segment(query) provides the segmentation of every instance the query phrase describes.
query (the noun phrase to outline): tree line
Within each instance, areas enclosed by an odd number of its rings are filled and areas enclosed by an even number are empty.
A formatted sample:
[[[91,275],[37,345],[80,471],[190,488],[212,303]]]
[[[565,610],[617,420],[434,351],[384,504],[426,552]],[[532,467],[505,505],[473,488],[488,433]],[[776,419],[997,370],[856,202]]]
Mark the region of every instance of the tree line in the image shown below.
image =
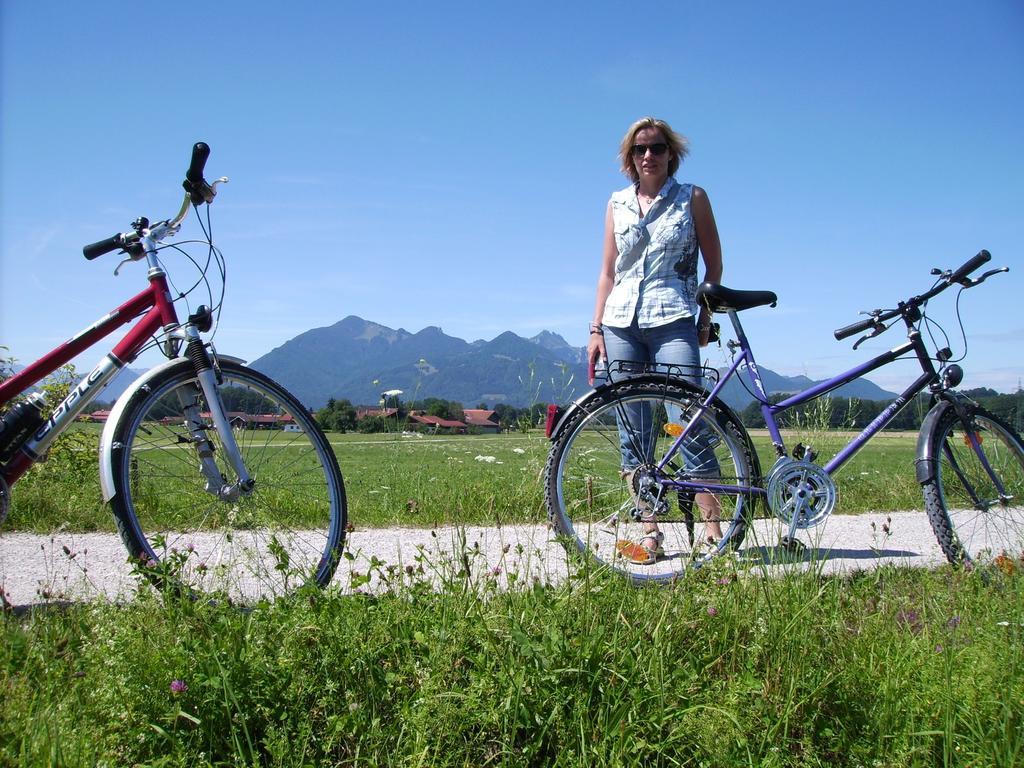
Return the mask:
[[[404,428],[410,411],[416,411],[454,421],[464,421],[464,408],[461,402],[435,398],[403,402],[389,398],[388,408],[397,408],[397,413],[386,418],[379,416],[366,416],[357,420],[357,408],[347,399],[331,398],[325,407],[315,411],[315,417],[322,428],[328,431],[366,433],[392,431]],[[854,398],[824,397],[780,414],[777,418],[781,428],[805,427],[861,430],[877,417],[892,401],[861,400]],[[1021,433],[1024,426],[1024,389],[1008,395],[986,388],[975,388],[963,392]],[[503,431],[525,430],[542,426],[546,413],[546,403],[537,403],[523,408],[500,403],[492,409]],[[930,395],[922,394],[906,405],[886,428],[893,430],[917,430],[930,407]],[[765,422],[758,402],[754,401],[737,413],[747,428],[765,428]],[[779,403],[787,395],[771,395],[770,402]],[[481,403],[476,408],[487,410],[487,404]]]
[[[861,430],[874,420],[892,401],[861,400],[854,398],[830,398],[826,397],[789,410],[776,417],[781,427],[811,426],[824,428]],[[1024,422],[1024,389],[1011,394],[1002,394],[987,388],[976,388],[962,391],[987,410],[1002,419],[1020,433]],[[886,428],[893,430],[917,430],[930,407],[930,395],[923,393],[906,405]],[[747,428],[762,428],[766,426],[759,402],[753,401],[737,414]],[[786,399],[787,395],[771,395],[769,401],[774,404]]]

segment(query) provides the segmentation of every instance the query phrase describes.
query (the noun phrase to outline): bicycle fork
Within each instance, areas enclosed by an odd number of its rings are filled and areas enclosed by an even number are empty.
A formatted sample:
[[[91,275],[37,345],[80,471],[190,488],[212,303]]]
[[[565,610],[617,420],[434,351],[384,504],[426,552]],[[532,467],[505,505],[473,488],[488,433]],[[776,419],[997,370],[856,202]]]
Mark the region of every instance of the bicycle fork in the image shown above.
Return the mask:
[[[207,434],[208,429],[201,414],[198,400],[193,398],[191,403],[181,402],[186,427],[197,450],[201,471],[206,479],[205,491],[225,501],[233,501],[242,496],[251,494],[256,483],[248,472],[223,405],[218,388],[220,376],[219,370],[207,350],[196,328],[190,324],[185,327],[186,345],[186,355],[194,367],[214,428],[219,436],[224,453],[237,478],[236,483],[229,483],[217,464],[214,446]],[[185,397],[183,392],[178,395],[183,401]]]
[[[964,430],[964,439],[970,450],[974,453],[985,472],[994,485],[1001,504],[1007,504],[1013,497],[1008,494],[1000,477],[993,469],[982,446],[979,432],[971,417],[958,402],[954,400],[954,405]],[[981,499],[976,490],[957,460],[954,453],[948,443],[948,438],[942,449],[951,467],[978,510],[986,512],[993,502]]]

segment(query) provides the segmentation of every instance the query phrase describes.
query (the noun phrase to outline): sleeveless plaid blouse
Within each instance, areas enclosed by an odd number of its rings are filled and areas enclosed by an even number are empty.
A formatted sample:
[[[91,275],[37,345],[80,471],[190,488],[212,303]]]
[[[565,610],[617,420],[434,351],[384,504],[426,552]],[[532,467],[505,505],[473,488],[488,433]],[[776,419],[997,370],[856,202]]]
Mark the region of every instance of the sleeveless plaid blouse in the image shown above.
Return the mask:
[[[641,216],[635,185],[611,194],[611,202],[614,236],[618,253],[615,263],[614,286],[606,302],[602,323],[614,327],[630,327],[635,316],[640,328],[656,327],[686,317],[694,317],[699,313],[695,297],[697,285],[697,238],[691,214],[692,184],[681,184],[669,177],[645,216]]]

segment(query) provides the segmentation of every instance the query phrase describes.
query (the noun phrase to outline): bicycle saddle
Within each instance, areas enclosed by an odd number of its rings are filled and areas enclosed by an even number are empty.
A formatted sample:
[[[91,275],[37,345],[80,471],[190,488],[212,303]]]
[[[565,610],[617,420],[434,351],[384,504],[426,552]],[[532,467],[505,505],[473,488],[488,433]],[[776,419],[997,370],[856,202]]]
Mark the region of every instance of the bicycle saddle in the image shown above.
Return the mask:
[[[775,292],[759,290],[741,290],[731,289],[715,283],[705,282],[699,286],[696,295],[699,304],[707,307],[713,312],[726,312],[732,310],[737,311],[765,305],[776,306],[777,298]]]

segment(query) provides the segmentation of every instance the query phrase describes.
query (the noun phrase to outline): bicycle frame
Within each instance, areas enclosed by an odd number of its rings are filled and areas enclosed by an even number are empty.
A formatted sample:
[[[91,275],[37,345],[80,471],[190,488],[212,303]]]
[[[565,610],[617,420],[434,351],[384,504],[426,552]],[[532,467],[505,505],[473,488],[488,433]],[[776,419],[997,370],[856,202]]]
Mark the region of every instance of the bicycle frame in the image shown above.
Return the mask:
[[[3,478],[10,485],[14,484],[48,448],[55,438],[64,431],[122,368],[135,360],[150,338],[162,330],[167,334],[180,327],[163,269],[151,258],[147,288],[26,368],[0,384],[0,405],[5,405],[19,393],[32,386],[113,332],[143,315],[141,319],[121,340],[73,389],[3,470]],[[177,351],[172,347],[166,350],[171,357]],[[173,344],[175,340],[169,336],[166,343]]]
[[[742,368],[745,372],[759,403],[769,434],[778,457],[784,457],[787,452],[775,415],[813,400],[913,352],[922,366],[922,374],[822,468],[831,476],[844,465],[876,434],[887,426],[914,397],[939,379],[919,332],[908,319],[908,341],[897,347],[835,377],[793,395],[775,404],[770,403],[753,355],[736,310],[728,310],[728,314],[738,338],[739,351],[730,367],[696,408],[693,416],[658,464],[658,471],[663,470],[681,446],[707,408],[708,403],[715,399],[729,380]],[[765,488],[662,479],[662,484],[668,487],[699,492],[715,492],[768,494]]]
[[[253,484],[233,435],[217,389],[217,373],[200,337],[198,324],[192,317],[183,327],[178,320],[164,270],[157,256],[160,240],[176,233],[194,200],[191,191],[186,191],[180,210],[173,219],[149,226],[140,224],[128,241],[122,234],[85,248],[85,255],[90,258],[120,247],[129,253],[128,261],[147,260],[149,287],[24,370],[0,385],[0,404],[5,404],[22,391],[36,383],[115,330],[143,315],[141,319],[72,391],[3,468],[1,477],[8,487],[13,485],[98,394],[121,368],[135,360],[151,338],[162,329],[165,334],[164,353],[170,360],[177,356],[183,341],[207,402],[214,427],[222,437],[224,451],[238,478],[237,484],[226,484],[211,451],[200,451],[201,470],[208,480],[207,489],[225,499],[252,492]],[[197,418],[189,425],[193,441],[198,445],[207,444],[204,428]],[[209,147],[197,143],[193,155],[193,165],[204,161]],[[101,444],[101,486],[110,452]],[[203,197],[208,204],[216,193],[207,185],[208,197]],[[201,323],[208,320],[208,313],[195,316]],[[105,486],[105,500],[111,499]]]

